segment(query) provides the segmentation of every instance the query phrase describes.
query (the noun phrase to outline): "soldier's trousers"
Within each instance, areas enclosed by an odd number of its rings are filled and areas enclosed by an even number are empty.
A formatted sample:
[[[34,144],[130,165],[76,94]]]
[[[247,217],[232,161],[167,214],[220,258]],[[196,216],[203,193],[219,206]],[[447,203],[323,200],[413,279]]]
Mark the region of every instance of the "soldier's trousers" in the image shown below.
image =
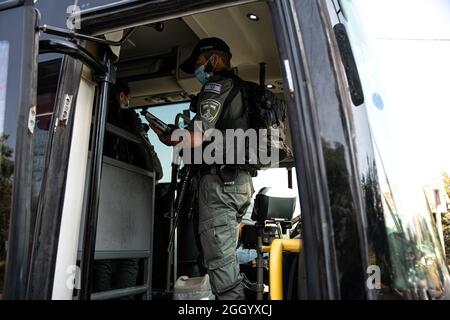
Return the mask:
[[[215,174],[208,174],[201,177],[199,185],[199,217],[198,231],[202,248],[203,254],[204,265],[208,273],[213,291],[217,298],[223,300],[234,300],[245,299],[244,289],[237,259],[236,250],[238,238],[237,227],[238,226],[237,217],[238,213],[244,211],[250,203],[251,197],[254,191],[250,174],[246,171],[240,170],[233,185],[225,186],[219,176]]]

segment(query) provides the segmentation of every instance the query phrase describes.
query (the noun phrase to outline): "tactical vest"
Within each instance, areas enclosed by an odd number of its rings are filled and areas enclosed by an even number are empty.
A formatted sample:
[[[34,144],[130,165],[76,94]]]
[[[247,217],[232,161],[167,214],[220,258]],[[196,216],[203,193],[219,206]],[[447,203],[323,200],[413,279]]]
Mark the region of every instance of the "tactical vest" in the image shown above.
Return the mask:
[[[278,153],[278,161],[293,160],[293,155],[291,150],[286,143],[286,129],[285,125],[286,117],[286,107],[283,101],[277,97],[270,91],[252,82],[245,81],[236,76],[233,76],[233,87],[225,101],[222,112],[216,124],[216,128],[220,130],[231,129],[241,129],[245,131],[249,129],[255,129],[258,138],[256,145],[250,145],[246,142],[246,161],[245,166],[254,169],[263,169],[278,165],[280,163],[266,163],[259,157],[261,153],[265,153],[269,158],[273,151]],[[259,129],[265,129],[268,136],[259,136]]]
[[[245,140],[245,147],[238,150],[239,146],[236,141],[228,141],[226,135],[226,129],[236,130],[241,129],[245,132],[252,127],[249,117],[248,109],[243,98],[243,94],[241,86],[241,83],[236,76],[233,76],[233,86],[223,105],[223,108],[215,127],[224,133],[224,148],[223,153],[224,157],[223,162],[228,165],[226,156],[230,154],[230,150],[226,148],[228,144],[233,146],[234,160],[232,166],[236,165],[246,170],[253,171],[257,169],[248,164],[250,144]],[[242,154],[246,155],[243,164],[242,161],[238,162],[238,155]]]

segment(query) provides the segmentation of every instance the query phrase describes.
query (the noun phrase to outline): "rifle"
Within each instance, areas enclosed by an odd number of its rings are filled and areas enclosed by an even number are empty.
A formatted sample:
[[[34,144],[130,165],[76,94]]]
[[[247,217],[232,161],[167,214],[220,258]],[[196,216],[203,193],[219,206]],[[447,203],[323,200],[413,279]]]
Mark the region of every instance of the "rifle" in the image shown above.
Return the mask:
[[[257,300],[263,300],[264,288],[263,277],[264,267],[262,247],[263,247],[263,227],[257,224],[257,257],[256,261],[257,277],[256,287],[257,293]],[[260,75],[259,73],[260,81],[260,86],[264,91],[265,89],[266,65],[266,63],[262,62],[259,64],[260,68]]]
[[[266,72],[266,64],[265,62],[261,62],[259,65],[260,68],[259,73],[259,82],[261,88],[264,89],[266,88],[265,84]]]
[[[189,166],[185,166],[185,170],[183,175],[181,175],[181,188],[178,194],[176,199],[174,199],[178,184],[177,181],[179,174],[179,161],[175,161],[172,164],[172,173],[170,190],[171,198],[171,205],[170,214],[169,218],[171,219],[171,228],[169,238],[169,242],[167,250],[168,254],[167,272],[166,285],[166,291],[169,292],[170,291],[172,259],[172,255],[174,242],[175,233],[177,229],[185,200],[187,194],[189,189],[190,181],[192,174],[192,168]],[[174,271],[174,278],[177,272],[175,267]]]
[[[174,240],[175,232],[179,223],[180,217],[183,210],[183,205],[189,189],[190,182],[192,175],[192,169],[190,165],[186,165],[184,173],[181,177],[181,186],[180,191],[175,202],[175,208],[171,217],[174,221],[169,238],[169,243],[167,251],[170,253],[172,249]]]

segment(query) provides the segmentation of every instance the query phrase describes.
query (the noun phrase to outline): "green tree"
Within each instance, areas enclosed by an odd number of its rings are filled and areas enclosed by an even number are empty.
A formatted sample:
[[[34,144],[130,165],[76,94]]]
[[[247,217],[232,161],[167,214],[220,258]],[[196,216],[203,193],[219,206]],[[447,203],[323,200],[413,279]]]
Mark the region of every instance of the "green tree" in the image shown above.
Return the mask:
[[[447,172],[443,172],[442,175],[445,190],[448,196],[450,197],[450,177],[448,173]]]
[[[6,143],[8,136],[4,135],[0,135],[0,291],[3,286],[4,265],[6,258],[6,242],[8,238],[9,220],[11,205],[11,200],[13,177],[14,163],[12,159],[13,151]]]
[[[443,213],[442,219],[443,231],[445,247],[447,261],[450,266],[450,213],[448,212],[444,214]],[[444,187],[446,192],[450,199],[450,177],[448,173],[447,172],[443,172],[442,174],[442,178],[444,183]]]

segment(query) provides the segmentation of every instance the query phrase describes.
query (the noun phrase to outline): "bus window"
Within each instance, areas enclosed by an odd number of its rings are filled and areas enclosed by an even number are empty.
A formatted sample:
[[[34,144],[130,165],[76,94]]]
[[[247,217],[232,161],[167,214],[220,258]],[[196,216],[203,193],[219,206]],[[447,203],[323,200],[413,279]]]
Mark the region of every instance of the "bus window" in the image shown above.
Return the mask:
[[[7,142],[8,138],[4,133],[4,125],[5,113],[7,72],[9,51],[9,43],[5,41],[0,41],[0,299],[2,298],[3,288],[4,271],[6,259],[6,250],[9,222],[9,217],[11,201],[12,185],[13,171],[12,148],[10,148]]]
[[[36,125],[33,137],[34,141],[33,150],[33,163],[32,186],[32,212],[35,212],[42,181],[45,165],[45,155],[54,107],[58,82],[62,59],[56,59],[48,61],[41,62],[38,67],[37,109],[36,114]]]
[[[340,1],[344,14],[341,19],[346,25],[359,70],[366,100],[364,107],[353,108],[353,114],[360,118],[365,113],[371,128],[375,153],[373,178],[378,179],[381,188],[379,204],[383,209],[385,228],[389,247],[392,270],[381,270],[383,286],[390,285],[405,298],[438,298],[445,294],[445,280],[449,275],[443,249],[443,235],[438,233],[442,222],[447,215],[447,199],[442,171],[449,171],[448,148],[444,147],[447,134],[448,111],[443,102],[449,100],[445,84],[449,82],[450,66],[447,58],[450,51],[448,42],[435,40],[436,33],[447,40],[450,35],[444,33],[445,23],[434,23],[437,19],[427,20],[450,9],[449,3],[438,1],[432,5],[412,5],[408,2],[393,3],[385,1],[370,4],[360,1]],[[403,10],[411,10],[400,23],[397,14]],[[421,19],[423,28],[414,29],[416,19]],[[416,63],[425,57],[434,57],[425,63]],[[382,13],[384,17],[383,23],[379,25],[379,18]],[[366,179],[365,188],[370,180]]]
[[[157,136],[153,130],[148,130],[148,136],[150,141],[154,146],[156,152],[161,162],[162,167],[163,171],[163,178],[158,182],[163,183],[169,183],[171,180],[171,174],[172,152],[173,148],[167,146],[160,142]],[[179,104],[151,107],[149,111],[164,122],[168,124],[174,123],[175,118],[177,114],[182,113],[184,110],[189,109],[189,103],[179,103]],[[148,122],[145,117],[141,115],[141,119],[143,123],[148,124]],[[135,110],[139,115],[142,109],[135,109]],[[192,113],[191,116],[192,119]]]
[[[57,87],[61,65],[61,58],[49,61],[41,62],[38,67],[38,85],[37,92],[36,123],[33,136],[33,160],[32,183],[32,213],[30,225],[34,226],[34,213],[36,210],[45,164],[45,155],[48,138],[48,134],[51,123]],[[4,109],[7,69],[0,69],[0,144],[1,164],[0,201],[1,205],[0,212],[0,240],[1,244],[0,249],[0,288],[3,288],[3,275],[5,262],[6,248],[8,233],[12,185],[13,171],[13,154],[8,142],[8,136],[3,136],[3,121]],[[0,45],[0,64],[2,67],[6,65],[2,60],[7,58],[5,46]]]

